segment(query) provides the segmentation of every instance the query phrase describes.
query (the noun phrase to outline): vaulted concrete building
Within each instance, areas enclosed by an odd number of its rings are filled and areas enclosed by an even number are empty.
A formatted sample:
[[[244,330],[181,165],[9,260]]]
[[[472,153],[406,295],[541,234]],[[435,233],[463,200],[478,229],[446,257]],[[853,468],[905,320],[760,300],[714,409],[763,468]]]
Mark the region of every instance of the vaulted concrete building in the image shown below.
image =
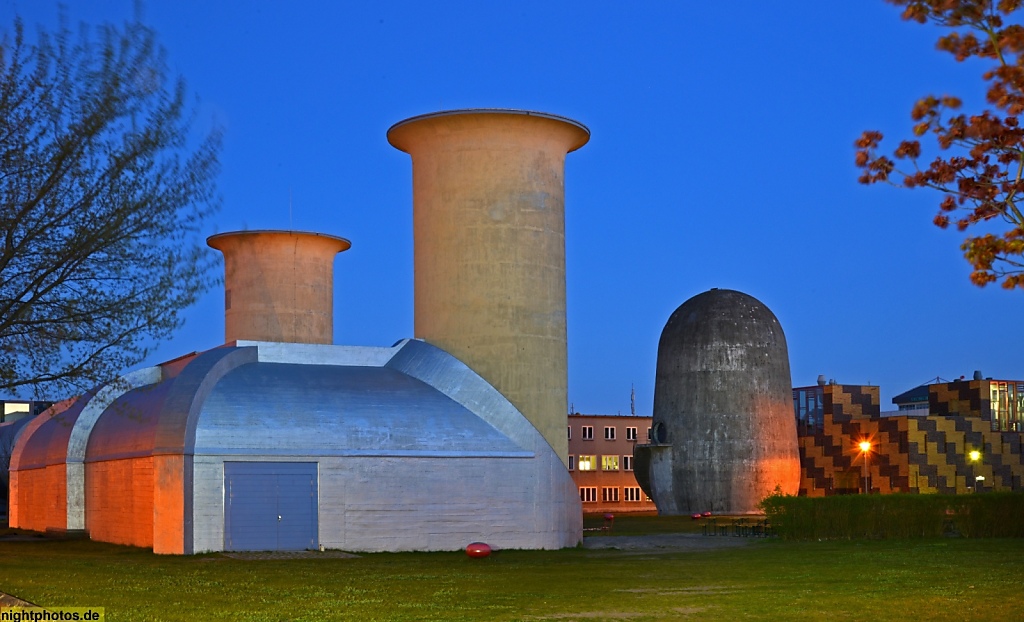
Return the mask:
[[[91,395],[84,396],[62,412],[33,419],[12,459],[11,526],[36,530],[85,530],[92,539],[152,548],[158,553],[190,553],[225,550],[290,550],[323,547],[357,551],[454,550],[478,539],[503,548],[558,548],[577,544],[582,525],[576,488],[558,457],[535,428],[497,391],[455,358],[424,342],[405,340],[390,349],[243,341],[133,373]]]
[[[565,318],[563,177],[565,154],[585,143],[590,133],[580,124],[551,115],[501,110],[448,111],[395,126],[390,139],[414,152],[414,170],[423,155],[407,131],[453,129],[448,146],[440,134],[429,142],[446,156],[429,162],[432,174],[461,189],[459,210],[481,210],[487,217],[465,216],[430,227],[417,215],[417,276],[430,267],[431,281],[417,284],[416,337],[388,347],[353,347],[333,344],[333,261],[352,245],[337,236],[293,231],[246,231],[213,235],[207,243],[225,254],[225,345],[134,372],[70,402],[55,406],[23,427],[12,456],[10,525],[29,530],[85,531],[92,539],[153,548],[156,553],[181,554],[226,550],[297,550],[321,547],[354,551],[455,550],[479,540],[498,548],[558,548],[576,545],[582,538],[582,511],[577,489],[565,467]],[[496,186],[464,164],[485,151],[492,162],[521,163],[519,168],[497,167],[502,177]],[[416,202],[432,206],[429,189],[417,184]],[[543,209],[546,235],[538,237],[533,215]],[[460,271],[466,268],[477,279],[470,288]],[[541,254],[545,262],[514,260]],[[459,170],[472,177],[460,185]],[[540,286],[549,296],[537,303]],[[538,306],[544,313],[519,313]],[[498,305],[492,292],[504,291]]]

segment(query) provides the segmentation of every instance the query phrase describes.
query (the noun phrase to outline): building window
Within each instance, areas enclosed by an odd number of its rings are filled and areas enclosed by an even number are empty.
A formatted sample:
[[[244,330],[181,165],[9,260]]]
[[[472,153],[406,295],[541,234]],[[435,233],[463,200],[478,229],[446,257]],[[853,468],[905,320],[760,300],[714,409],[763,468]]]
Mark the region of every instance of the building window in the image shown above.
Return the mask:
[[[601,457],[602,470],[607,471],[615,471],[619,470],[619,457],[615,455],[605,455]]]
[[[626,427],[626,437],[627,441],[637,441],[637,427]]]
[[[990,388],[991,423],[993,431],[1019,431],[1021,427],[1020,422],[1021,413],[1017,410],[1019,399],[1017,394],[1018,384],[1003,382],[991,382]]]
[[[568,459],[568,468],[569,472],[574,470],[575,462],[575,456],[569,454]]]
[[[619,502],[619,491],[618,487],[602,487],[602,501],[607,503],[612,502]]]
[[[824,390],[821,386],[804,389],[794,389],[793,393],[794,409],[798,425],[801,432],[813,432],[821,429],[823,424]]]
[[[624,487],[624,501],[629,502],[640,502],[642,492],[640,487]]]
[[[622,456],[622,467],[624,471],[633,471],[633,456]]]
[[[927,402],[920,402],[916,403],[908,404],[903,404],[899,405],[899,411],[926,411],[918,414],[923,414],[927,415],[930,407]]]
[[[578,465],[577,467],[579,471],[591,471],[596,470],[596,457],[592,455],[580,455],[578,458]]]
[[[616,436],[616,428],[613,426],[604,426],[604,436],[605,440],[615,440]]]
[[[593,426],[582,426],[581,431],[581,436],[582,440],[593,440]]]
[[[597,487],[579,487],[580,494],[580,498],[582,502],[588,503],[597,501]]]
[[[571,440],[572,438],[571,430],[571,426],[567,426],[567,440]]]

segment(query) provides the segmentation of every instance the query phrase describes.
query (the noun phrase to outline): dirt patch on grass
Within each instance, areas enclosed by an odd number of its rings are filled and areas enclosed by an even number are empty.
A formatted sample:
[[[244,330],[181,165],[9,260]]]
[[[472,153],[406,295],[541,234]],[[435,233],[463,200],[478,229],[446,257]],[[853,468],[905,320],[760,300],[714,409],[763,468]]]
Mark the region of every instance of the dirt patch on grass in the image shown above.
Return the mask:
[[[706,612],[708,609],[701,607],[678,607],[672,609],[673,612],[684,616],[696,614]]]
[[[659,595],[698,594],[728,594],[738,592],[737,588],[730,586],[694,586],[696,587],[676,588],[627,588],[614,590],[619,592],[636,593],[650,593]]]
[[[570,622],[574,620],[590,620],[594,619],[605,620],[626,620],[634,618],[651,616],[650,612],[645,613],[637,612],[619,612],[593,611],[589,612],[559,613],[539,616],[527,616],[522,619],[527,620],[535,621],[550,620],[560,620]],[[674,614],[685,616],[707,612],[707,608],[701,607],[675,607],[668,611]]]
[[[523,620],[563,620],[600,619],[604,620],[619,619],[629,619],[644,616],[648,614],[633,612],[605,612],[597,611],[595,612],[585,612],[559,613],[540,616],[525,616]]]

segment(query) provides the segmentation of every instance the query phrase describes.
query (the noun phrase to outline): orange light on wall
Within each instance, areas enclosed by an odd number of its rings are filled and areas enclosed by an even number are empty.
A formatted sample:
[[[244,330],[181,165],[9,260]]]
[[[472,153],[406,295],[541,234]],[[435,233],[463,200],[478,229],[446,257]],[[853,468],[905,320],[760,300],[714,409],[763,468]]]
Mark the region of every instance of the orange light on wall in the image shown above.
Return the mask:
[[[870,452],[872,446],[870,442],[865,440],[860,442],[859,445],[861,452],[866,453]]]

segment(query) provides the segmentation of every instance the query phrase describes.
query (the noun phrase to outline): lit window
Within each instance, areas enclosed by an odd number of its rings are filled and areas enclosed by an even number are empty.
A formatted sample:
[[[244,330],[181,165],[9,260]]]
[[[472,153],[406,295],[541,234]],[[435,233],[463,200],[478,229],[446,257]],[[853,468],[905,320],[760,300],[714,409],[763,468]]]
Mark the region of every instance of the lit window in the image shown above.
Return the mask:
[[[624,487],[623,491],[624,493],[624,501],[629,502],[641,502],[641,497],[642,491],[640,487]]]
[[[580,498],[582,502],[597,502],[597,487],[579,487],[580,494]]]
[[[581,431],[581,436],[582,440],[593,440],[593,426],[582,426]]]
[[[637,427],[626,427],[626,439],[629,441],[637,441]]]
[[[601,457],[602,470],[607,471],[615,471],[619,470],[619,457],[615,455],[605,455]]]
[[[590,455],[580,455],[578,458],[577,467],[579,471],[591,471],[596,470],[596,456]]]
[[[568,459],[568,468],[569,472],[574,470],[575,462],[575,456],[569,454]]]
[[[602,501],[607,503],[610,502],[619,502],[619,489],[616,487],[602,487]]]
[[[605,426],[604,431],[604,436],[605,440],[615,440],[616,436],[616,428],[613,426]]]
[[[571,426],[567,426],[567,440],[571,440],[572,438],[571,430]]]
[[[624,471],[633,471],[633,456],[622,456],[622,467]]]

